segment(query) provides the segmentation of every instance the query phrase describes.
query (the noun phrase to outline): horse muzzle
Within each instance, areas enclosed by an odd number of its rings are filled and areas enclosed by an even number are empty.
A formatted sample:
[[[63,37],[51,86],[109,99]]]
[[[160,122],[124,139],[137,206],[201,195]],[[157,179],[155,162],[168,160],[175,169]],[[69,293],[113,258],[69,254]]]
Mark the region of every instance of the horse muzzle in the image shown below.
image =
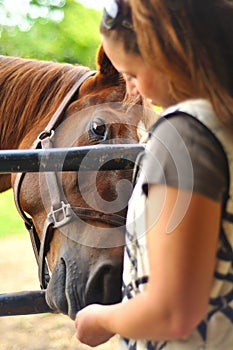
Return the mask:
[[[54,268],[46,293],[46,300],[48,304],[55,312],[59,312],[68,315],[71,319],[75,319],[76,313],[87,305],[96,303],[103,304],[113,304],[121,301],[122,273],[122,259],[103,259],[92,264],[89,261],[84,263],[83,258],[79,260],[82,266],[80,266],[77,260],[70,257],[70,250],[68,255],[61,257],[59,263]]]

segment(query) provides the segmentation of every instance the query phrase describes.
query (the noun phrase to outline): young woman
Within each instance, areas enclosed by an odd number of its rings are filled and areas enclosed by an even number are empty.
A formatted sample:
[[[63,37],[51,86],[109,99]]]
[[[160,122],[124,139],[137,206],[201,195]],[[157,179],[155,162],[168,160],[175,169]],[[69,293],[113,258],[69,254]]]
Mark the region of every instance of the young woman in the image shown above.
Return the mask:
[[[163,107],[164,112],[150,131],[150,136],[139,177],[130,202],[128,211],[124,268],[123,302],[115,305],[91,305],[79,312],[76,319],[77,338],[82,342],[94,346],[104,343],[115,333],[121,334],[121,349],[191,350],[198,349],[229,350],[233,348],[233,73],[232,65],[233,59],[233,2],[225,0],[176,0],[131,0],[133,19],[133,24],[128,0],[110,0],[105,8],[101,24],[102,39],[105,51],[114,66],[135,83],[136,90],[156,104]]]

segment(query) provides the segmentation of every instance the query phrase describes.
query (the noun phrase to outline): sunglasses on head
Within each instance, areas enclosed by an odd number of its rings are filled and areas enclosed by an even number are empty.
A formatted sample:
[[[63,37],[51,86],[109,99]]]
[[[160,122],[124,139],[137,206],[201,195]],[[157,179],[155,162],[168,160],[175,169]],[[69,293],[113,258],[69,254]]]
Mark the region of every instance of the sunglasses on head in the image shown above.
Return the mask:
[[[117,26],[118,25],[120,25],[128,29],[133,29],[133,26],[127,18],[126,19],[122,12],[120,0],[112,0],[110,1],[106,1],[106,3],[104,7],[102,20],[103,24],[106,28],[110,30]]]

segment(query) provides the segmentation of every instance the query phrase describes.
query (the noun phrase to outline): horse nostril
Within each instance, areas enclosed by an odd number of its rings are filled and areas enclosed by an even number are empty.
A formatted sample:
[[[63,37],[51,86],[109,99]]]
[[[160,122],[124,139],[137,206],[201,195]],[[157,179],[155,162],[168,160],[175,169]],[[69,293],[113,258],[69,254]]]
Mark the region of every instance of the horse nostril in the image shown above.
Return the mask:
[[[89,280],[88,280],[85,292],[85,297],[86,305],[93,303],[107,304],[118,303],[121,299],[122,274],[121,264],[106,263],[97,267],[94,271],[90,276]]]

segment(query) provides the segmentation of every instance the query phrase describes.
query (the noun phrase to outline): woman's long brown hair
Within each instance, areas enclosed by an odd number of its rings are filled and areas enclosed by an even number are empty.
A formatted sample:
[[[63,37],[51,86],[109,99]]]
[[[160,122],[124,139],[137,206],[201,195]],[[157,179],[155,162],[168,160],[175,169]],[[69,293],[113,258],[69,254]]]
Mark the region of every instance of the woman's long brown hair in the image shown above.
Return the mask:
[[[149,0],[131,0],[133,19],[141,55],[151,66],[161,69],[170,79],[170,87],[172,96],[178,102],[188,98],[205,98],[210,101],[219,119],[233,130],[233,13],[233,2],[228,0]]]

